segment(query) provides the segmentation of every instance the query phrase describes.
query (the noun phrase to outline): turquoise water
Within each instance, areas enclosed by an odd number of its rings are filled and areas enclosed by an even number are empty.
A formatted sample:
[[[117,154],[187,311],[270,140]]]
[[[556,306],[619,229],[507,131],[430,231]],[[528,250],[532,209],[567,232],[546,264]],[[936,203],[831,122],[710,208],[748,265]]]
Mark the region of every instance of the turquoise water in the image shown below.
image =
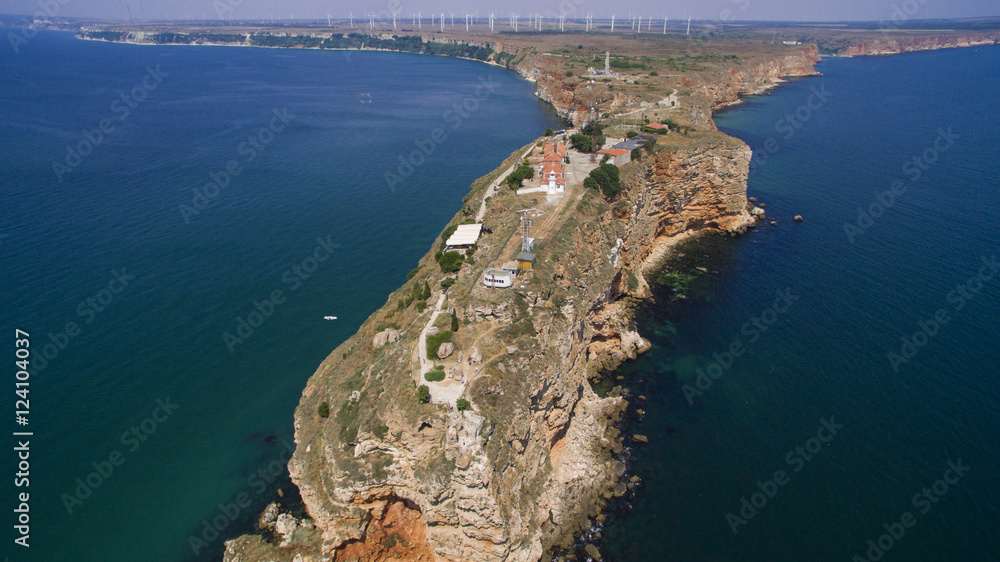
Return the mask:
[[[645,395],[646,418],[633,420],[630,431],[647,435],[651,444],[634,448],[632,468],[644,480],[628,516],[614,516],[603,532],[602,550],[616,560],[726,561],[1000,560],[1000,487],[994,471],[1000,463],[1000,345],[1000,276],[984,265],[1000,252],[1000,48],[992,47],[859,59],[825,59],[818,67],[824,76],[793,81],[718,116],[719,128],[746,141],[756,152],[748,189],[780,224],[761,227],[727,244],[697,253],[710,270],[686,303],[673,302],[666,290],[638,316],[640,331],[654,342],[654,350],[623,368],[634,393]]]
[[[65,33],[38,33],[16,56],[6,51],[0,69],[0,274],[6,354],[13,357],[15,327],[28,331],[33,351],[47,361],[33,363],[28,427],[14,426],[14,367],[6,364],[2,397],[7,430],[30,429],[30,550],[14,546],[13,522],[15,453],[3,458],[4,554],[15,560],[186,560],[218,557],[224,540],[239,533],[285,479],[280,461],[292,436],[292,414],[305,383],[322,359],[388,298],[458,208],[471,182],[559,120],[532,95],[532,85],[503,70],[469,61],[401,54],[123,45],[80,41]],[[205,537],[205,524],[222,529],[219,538],[192,547],[188,537]],[[231,507],[244,493],[251,505]],[[400,169],[400,155],[418,165]]]

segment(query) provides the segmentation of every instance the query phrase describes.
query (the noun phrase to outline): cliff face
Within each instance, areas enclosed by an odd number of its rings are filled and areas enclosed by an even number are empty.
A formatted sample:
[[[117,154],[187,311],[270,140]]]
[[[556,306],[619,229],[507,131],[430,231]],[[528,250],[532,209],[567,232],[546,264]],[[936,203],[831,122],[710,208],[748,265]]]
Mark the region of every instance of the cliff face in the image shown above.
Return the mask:
[[[971,32],[933,36],[909,37],[901,37],[897,38],[887,34],[883,38],[866,40],[847,47],[839,54],[843,56],[864,56],[897,54],[907,52],[945,49],[950,48],[991,45],[996,45],[1000,38],[996,32]]]

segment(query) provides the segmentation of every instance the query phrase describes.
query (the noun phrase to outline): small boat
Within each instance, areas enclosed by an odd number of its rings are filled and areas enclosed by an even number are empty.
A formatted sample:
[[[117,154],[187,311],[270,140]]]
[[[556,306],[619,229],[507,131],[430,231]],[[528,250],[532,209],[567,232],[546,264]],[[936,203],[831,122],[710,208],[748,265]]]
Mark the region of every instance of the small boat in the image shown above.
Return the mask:
[[[333,320],[337,320],[337,317],[335,316],[324,316],[323,320],[328,320],[332,321]]]

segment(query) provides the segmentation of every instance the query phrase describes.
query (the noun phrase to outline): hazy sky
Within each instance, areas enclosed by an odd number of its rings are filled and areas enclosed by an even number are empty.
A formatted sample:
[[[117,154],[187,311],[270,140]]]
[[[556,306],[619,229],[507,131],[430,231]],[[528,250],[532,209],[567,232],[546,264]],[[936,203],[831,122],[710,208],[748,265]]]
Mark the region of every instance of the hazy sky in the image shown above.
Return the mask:
[[[819,21],[852,20],[891,20],[894,14],[911,19],[1000,16],[1000,0],[626,0],[485,0],[481,2],[454,0],[113,0],[0,0],[0,13],[33,14],[42,10],[42,6],[58,5],[58,16],[97,18],[120,21],[128,10],[136,21],[144,19],[241,19],[325,19],[329,13],[334,17],[347,17],[350,11],[357,17],[366,12],[386,14],[397,10],[403,19],[419,11],[426,19],[430,13],[456,13],[456,25],[461,13],[478,11],[482,18],[491,11],[506,15],[513,11],[523,15],[538,13],[549,16],[565,13],[569,16],[582,17],[591,12],[595,18],[608,18],[614,12],[620,19],[634,13],[663,20],[664,15],[671,19],[691,18],[706,20],[796,20]]]

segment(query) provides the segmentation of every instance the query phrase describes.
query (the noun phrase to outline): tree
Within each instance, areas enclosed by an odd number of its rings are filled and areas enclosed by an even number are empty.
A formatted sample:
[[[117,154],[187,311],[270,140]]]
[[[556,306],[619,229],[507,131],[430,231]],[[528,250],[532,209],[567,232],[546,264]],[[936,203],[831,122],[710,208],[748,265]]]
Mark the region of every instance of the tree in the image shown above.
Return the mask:
[[[463,398],[459,398],[456,402],[456,406],[459,411],[463,411],[468,410],[472,407],[469,401]]]
[[[587,153],[592,152],[593,144],[593,139],[588,135],[577,133],[570,136],[570,143],[573,148],[582,152]]]
[[[603,163],[591,171],[590,175],[584,179],[584,186],[591,189],[599,189],[607,199],[615,199],[621,192],[620,175],[618,167],[613,164],[607,163]]]
[[[426,385],[420,385],[417,389],[417,398],[420,403],[428,403],[430,399],[429,387]]]
[[[328,402],[324,401],[319,404],[318,409],[318,415],[322,418],[328,418],[330,411]]]
[[[421,298],[425,300],[431,297],[431,290],[427,281],[425,281],[423,287]]]
[[[553,129],[549,128],[548,128],[543,132],[544,136],[552,136],[554,133]]]
[[[453,310],[451,314],[451,330],[454,332],[458,331],[459,327],[459,324],[457,316],[454,310]]]
[[[464,259],[460,253],[453,251],[442,253],[441,259],[439,261],[439,266],[444,273],[451,273],[456,272],[460,269]]]

